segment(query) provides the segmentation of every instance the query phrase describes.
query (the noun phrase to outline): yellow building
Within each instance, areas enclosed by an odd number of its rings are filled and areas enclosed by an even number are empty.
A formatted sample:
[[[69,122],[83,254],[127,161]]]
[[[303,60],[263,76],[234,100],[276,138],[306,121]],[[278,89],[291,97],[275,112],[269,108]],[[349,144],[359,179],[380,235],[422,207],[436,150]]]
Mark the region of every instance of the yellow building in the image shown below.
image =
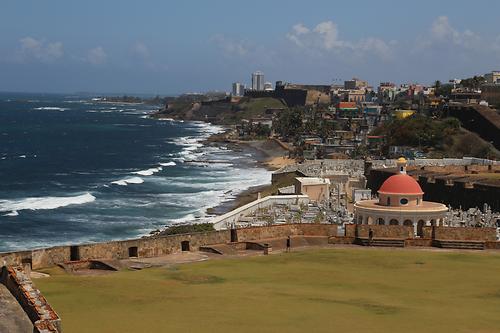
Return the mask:
[[[405,110],[401,109],[399,110],[395,110],[393,114],[398,120],[404,119],[413,115],[417,111],[413,110]]]

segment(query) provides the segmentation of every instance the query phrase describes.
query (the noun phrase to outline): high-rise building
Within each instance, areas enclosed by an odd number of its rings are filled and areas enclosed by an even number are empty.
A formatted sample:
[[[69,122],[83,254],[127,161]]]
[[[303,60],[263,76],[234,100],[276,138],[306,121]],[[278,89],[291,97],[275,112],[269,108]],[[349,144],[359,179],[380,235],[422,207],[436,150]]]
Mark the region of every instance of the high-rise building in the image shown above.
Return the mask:
[[[242,96],[244,95],[245,85],[239,82],[236,82],[232,84],[232,96]]]
[[[264,90],[264,73],[260,71],[257,71],[252,74],[252,90],[256,91],[260,91]]]

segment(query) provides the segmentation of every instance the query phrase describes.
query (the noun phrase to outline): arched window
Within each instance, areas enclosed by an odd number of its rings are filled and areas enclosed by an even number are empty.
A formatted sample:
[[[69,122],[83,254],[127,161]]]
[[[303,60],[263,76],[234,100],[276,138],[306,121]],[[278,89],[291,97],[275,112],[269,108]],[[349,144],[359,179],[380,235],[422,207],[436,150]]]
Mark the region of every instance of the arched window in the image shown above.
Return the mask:
[[[400,200],[400,204],[403,205],[407,205],[408,203],[408,199],[406,198],[401,198]]]
[[[390,206],[391,202],[390,197],[387,197],[387,206]]]
[[[413,222],[410,220],[405,220],[403,223],[404,226],[413,226]]]
[[[398,220],[394,219],[391,219],[389,223],[391,225],[398,225],[399,224]]]
[[[425,221],[421,220],[419,220],[417,224],[417,236],[423,237],[423,228],[425,224]]]
[[[385,225],[385,220],[382,218],[378,218],[377,220],[377,224],[380,225]]]

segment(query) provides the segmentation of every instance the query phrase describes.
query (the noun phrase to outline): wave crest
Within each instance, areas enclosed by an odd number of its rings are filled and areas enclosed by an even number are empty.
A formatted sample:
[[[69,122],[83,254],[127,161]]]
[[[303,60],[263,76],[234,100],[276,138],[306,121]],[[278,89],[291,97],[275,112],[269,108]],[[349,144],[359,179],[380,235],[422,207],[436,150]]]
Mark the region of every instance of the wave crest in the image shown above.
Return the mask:
[[[116,181],[111,182],[111,184],[119,185],[122,186],[126,186],[129,184],[140,184],[144,182],[144,181],[142,178],[138,177],[129,177],[131,178],[126,178]]]
[[[6,216],[17,216],[13,213],[22,210],[47,210],[54,209],[71,205],[79,205],[92,202],[96,200],[96,197],[87,192],[87,193],[75,196],[65,197],[33,197],[15,200],[0,200],[0,211],[3,212],[7,211],[11,212]]]

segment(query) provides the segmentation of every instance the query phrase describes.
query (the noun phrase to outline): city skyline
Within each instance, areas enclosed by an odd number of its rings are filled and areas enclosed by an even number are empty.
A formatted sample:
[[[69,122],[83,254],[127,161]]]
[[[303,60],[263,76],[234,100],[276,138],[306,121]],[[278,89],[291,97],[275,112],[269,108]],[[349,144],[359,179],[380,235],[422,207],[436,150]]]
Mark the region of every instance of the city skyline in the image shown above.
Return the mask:
[[[495,14],[500,8],[500,4],[486,1],[473,4],[447,1],[440,3],[424,1],[409,10],[391,0],[377,7],[370,7],[370,2],[364,1],[354,4],[334,4],[324,1],[316,1],[312,4],[295,1],[269,4],[261,1],[240,5],[227,1],[210,4],[190,2],[164,4],[159,2],[106,4],[91,1],[80,4],[67,4],[61,1],[46,3],[28,1],[24,7],[14,2],[5,3],[0,17],[0,73],[0,91],[41,92],[89,92],[175,94],[191,91],[229,90],[233,82],[249,83],[251,73],[261,69],[266,75],[266,81],[274,82],[279,80],[302,83],[327,84],[342,82],[353,77],[365,78],[372,86],[388,80],[396,83],[413,82],[429,84],[435,80],[445,80],[487,73],[500,67],[500,31],[496,26]],[[481,3],[488,4],[488,11],[482,11]]]

